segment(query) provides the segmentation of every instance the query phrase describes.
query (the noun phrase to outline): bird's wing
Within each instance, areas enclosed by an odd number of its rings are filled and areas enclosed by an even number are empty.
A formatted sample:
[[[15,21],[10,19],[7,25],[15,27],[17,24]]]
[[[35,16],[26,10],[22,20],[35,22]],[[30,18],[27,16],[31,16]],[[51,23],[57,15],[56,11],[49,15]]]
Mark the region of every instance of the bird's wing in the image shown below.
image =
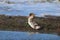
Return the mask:
[[[31,22],[34,24],[32,25],[37,25],[38,27],[38,25],[35,21]]]

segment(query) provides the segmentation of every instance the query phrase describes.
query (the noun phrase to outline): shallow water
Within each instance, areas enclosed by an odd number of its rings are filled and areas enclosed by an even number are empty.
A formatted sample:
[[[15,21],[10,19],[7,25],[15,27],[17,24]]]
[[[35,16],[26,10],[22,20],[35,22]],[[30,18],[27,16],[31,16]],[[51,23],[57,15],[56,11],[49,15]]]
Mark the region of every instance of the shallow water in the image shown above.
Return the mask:
[[[0,40],[60,40],[60,36],[53,34],[43,34],[39,33],[35,32],[37,33],[31,32],[22,32],[10,31],[0,31]]]

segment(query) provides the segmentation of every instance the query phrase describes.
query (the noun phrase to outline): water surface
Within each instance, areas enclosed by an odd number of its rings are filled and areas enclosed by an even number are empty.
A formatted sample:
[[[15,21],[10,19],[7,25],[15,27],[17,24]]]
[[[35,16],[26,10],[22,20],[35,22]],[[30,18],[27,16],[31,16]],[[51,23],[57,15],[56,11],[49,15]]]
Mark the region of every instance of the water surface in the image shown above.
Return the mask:
[[[60,36],[53,34],[45,34],[39,33],[35,32],[37,33],[31,32],[22,32],[10,31],[0,31],[0,40],[60,40]]]
[[[38,15],[39,16],[44,15],[44,13],[47,14],[52,15],[56,15],[60,16],[60,3],[43,3],[31,4],[26,4],[28,3],[22,4],[8,4],[4,3],[6,4],[0,4],[0,14],[13,15],[21,15],[25,16],[32,12]]]

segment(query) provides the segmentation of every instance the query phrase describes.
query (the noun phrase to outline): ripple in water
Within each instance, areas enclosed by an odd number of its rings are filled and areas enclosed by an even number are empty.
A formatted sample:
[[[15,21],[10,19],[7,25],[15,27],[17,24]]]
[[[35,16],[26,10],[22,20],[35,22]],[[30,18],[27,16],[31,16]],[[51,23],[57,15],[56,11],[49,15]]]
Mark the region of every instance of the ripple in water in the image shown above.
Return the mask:
[[[0,31],[0,40],[60,40],[60,36],[52,34],[45,34],[39,33],[27,32],[19,32],[7,31]]]

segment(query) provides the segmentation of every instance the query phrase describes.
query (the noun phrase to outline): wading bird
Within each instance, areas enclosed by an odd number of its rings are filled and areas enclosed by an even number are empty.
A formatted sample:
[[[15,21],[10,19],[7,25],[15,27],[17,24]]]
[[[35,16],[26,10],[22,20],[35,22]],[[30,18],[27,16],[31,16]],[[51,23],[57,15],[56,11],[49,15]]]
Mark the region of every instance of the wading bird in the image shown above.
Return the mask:
[[[40,26],[33,20],[35,16],[35,14],[31,13],[30,12],[28,19],[28,24],[34,29],[40,29]]]

